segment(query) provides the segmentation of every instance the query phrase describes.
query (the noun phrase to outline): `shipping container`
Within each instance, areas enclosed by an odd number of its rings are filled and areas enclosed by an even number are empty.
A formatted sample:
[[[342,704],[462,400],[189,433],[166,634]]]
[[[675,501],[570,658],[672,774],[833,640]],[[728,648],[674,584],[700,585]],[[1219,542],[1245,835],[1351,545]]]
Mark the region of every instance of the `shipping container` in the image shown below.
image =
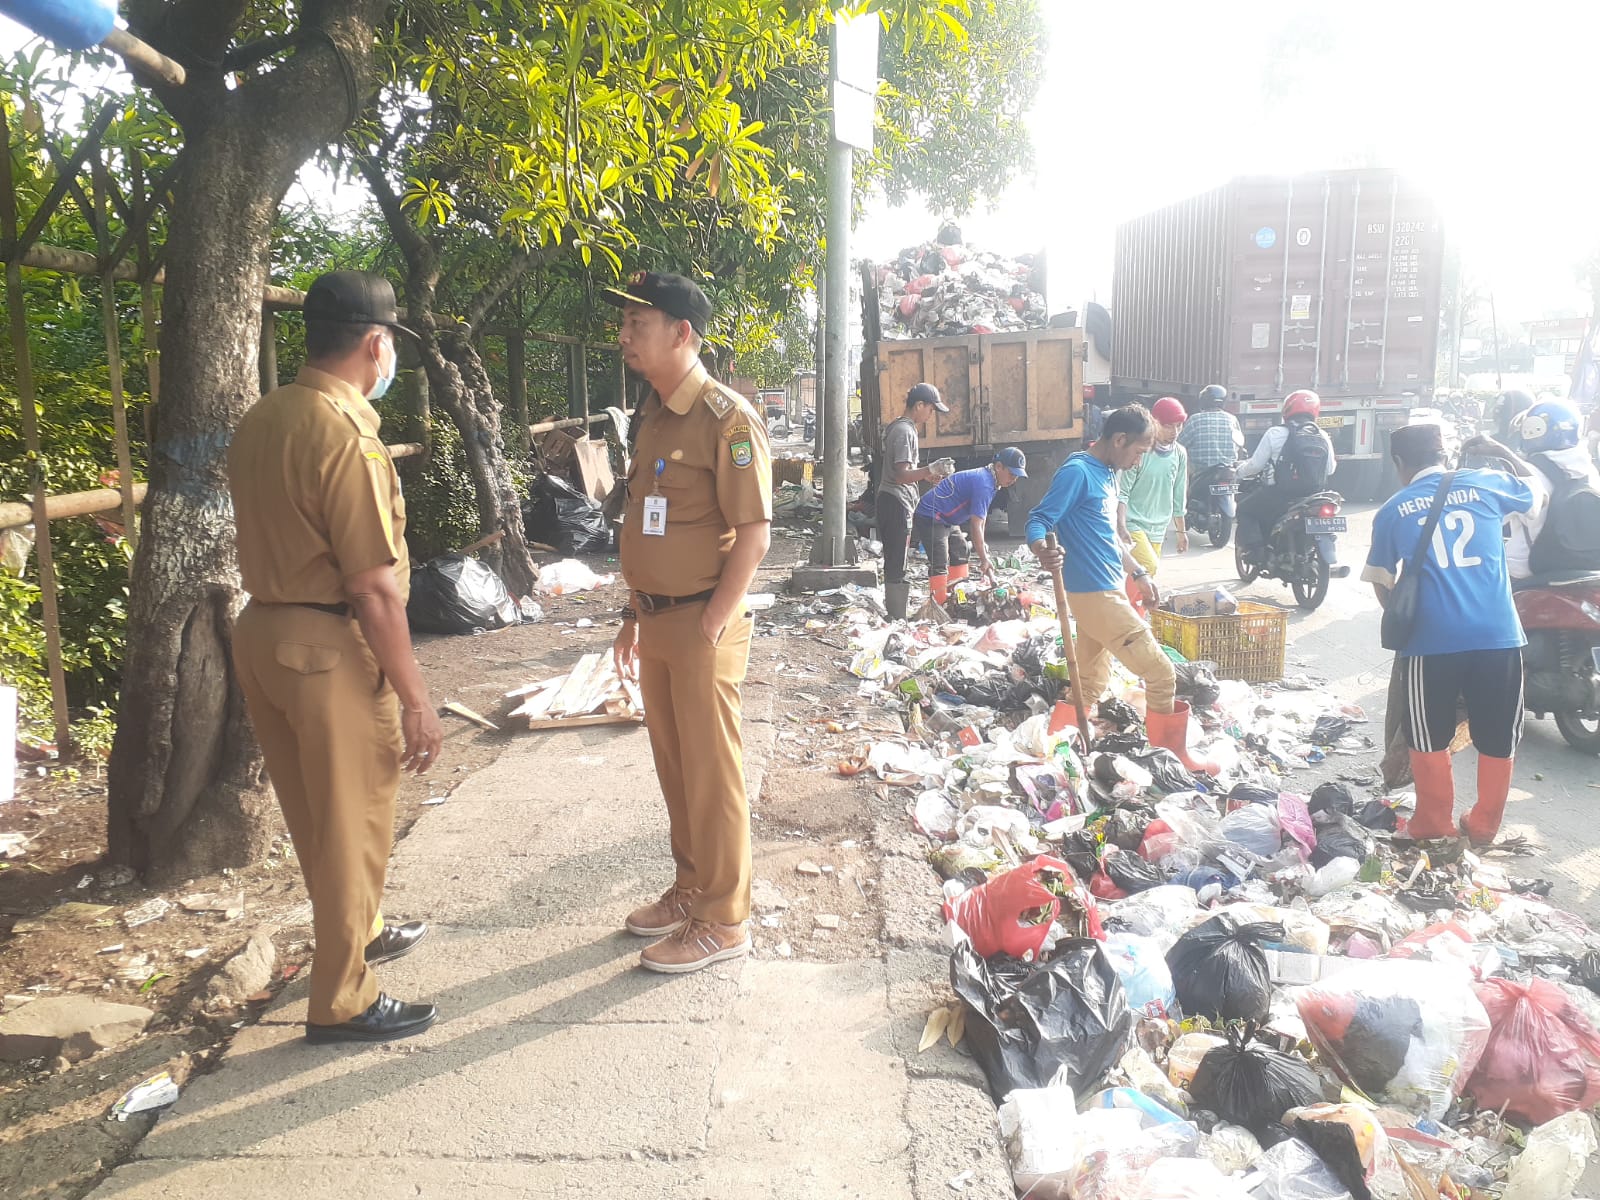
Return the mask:
[[[1404,423],[1410,407],[1429,405],[1434,383],[1444,251],[1442,224],[1434,201],[1392,170],[1362,169],[1288,177],[1242,177],[1211,191],[1126,222],[1117,231],[1113,287],[1113,391],[1118,400],[1172,394],[1186,399],[1211,382],[1226,386],[1251,439],[1272,423],[1284,395],[1299,388],[1314,388],[1324,399],[1324,421],[1342,463],[1341,484],[1353,494],[1376,493],[1383,487],[1388,432]]]
[[[950,412],[935,415],[920,441],[925,458],[952,457],[960,469],[987,464],[1001,447],[1016,445],[1027,455],[1029,476],[1002,494],[1000,504],[1008,513],[1025,512],[1041,497],[1057,467],[1080,446],[1084,428],[1085,340],[1082,328],[1044,329],[919,339],[879,338],[877,297],[868,266],[863,312],[867,339],[861,364],[863,442],[876,453],[882,428],[903,414],[905,396],[913,384],[926,381],[938,388]]]

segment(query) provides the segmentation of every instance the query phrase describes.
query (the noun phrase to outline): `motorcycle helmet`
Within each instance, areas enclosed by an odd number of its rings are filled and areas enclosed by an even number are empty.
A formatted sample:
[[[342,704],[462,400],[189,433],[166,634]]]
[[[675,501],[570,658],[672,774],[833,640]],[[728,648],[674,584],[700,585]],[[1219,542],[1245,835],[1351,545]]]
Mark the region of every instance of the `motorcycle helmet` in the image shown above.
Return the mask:
[[[1167,425],[1182,425],[1187,419],[1188,415],[1183,405],[1177,398],[1170,396],[1165,396],[1156,401],[1150,409],[1152,417],[1160,424]]]
[[[1305,417],[1315,421],[1320,415],[1321,402],[1319,396],[1314,390],[1302,389],[1290,393],[1285,399],[1282,410],[1282,417],[1286,422],[1296,417]]]
[[[1218,384],[1206,385],[1199,393],[1197,400],[1198,405],[1202,407],[1220,407],[1225,403],[1228,394],[1226,388]]]
[[[1536,402],[1530,392],[1520,388],[1512,388],[1502,392],[1496,401],[1495,418],[1496,434],[1498,439],[1504,442],[1513,436],[1515,423],[1518,417],[1532,408]]]
[[[1557,400],[1547,400],[1536,403],[1513,419],[1511,428],[1520,439],[1522,450],[1531,453],[1572,448],[1579,445],[1581,422],[1577,409],[1568,402]]]

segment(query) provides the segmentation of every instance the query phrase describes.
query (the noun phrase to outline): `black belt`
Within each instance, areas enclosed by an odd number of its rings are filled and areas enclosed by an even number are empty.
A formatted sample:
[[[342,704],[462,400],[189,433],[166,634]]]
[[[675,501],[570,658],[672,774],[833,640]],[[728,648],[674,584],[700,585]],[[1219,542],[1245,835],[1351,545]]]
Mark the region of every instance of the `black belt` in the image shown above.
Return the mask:
[[[664,610],[679,606],[707,601],[715,594],[714,588],[690,595],[677,597],[656,595],[640,592],[635,592],[635,600],[640,610],[653,615]]]

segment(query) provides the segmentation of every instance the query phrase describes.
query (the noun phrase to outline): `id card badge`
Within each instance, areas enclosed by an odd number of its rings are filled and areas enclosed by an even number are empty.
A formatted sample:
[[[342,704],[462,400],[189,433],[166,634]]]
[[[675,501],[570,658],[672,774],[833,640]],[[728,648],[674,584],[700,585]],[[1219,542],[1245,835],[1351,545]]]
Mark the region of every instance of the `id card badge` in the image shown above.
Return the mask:
[[[666,533],[667,519],[667,498],[654,489],[651,494],[644,497],[643,518],[643,533],[648,536],[664,537]],[[658,481],[664,469],[665,461],[658,458],[654,464],[656,480]]]

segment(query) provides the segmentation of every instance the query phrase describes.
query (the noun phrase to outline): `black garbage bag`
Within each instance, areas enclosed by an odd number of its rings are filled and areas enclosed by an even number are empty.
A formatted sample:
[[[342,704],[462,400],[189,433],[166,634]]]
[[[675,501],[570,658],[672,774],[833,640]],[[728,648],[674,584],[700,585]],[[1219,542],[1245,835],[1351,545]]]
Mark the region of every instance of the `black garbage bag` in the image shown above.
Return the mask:
[[[1143,732],[1139,730],[1131,730],[1126,732],[1108,733],[1096,739],[1091,745],[1092,750],[1108,755],[1120,754],[1131,755],[1145,748],[1147,743]]]
[[[1353,726],[1351,719],[1333,715],[1325,715],[1317,719],[1310,737],[1312,743],[1319,746],[1332,745],[1348,734]]]
[[[1333,811],[1353,815],[1356,801],[1353,793],[1349,786],[1341,782],[1326,782],[1317,786],[1310,795],[1308,806],[1310,813],[1315,814],[1325,811]]]
[[[1600,952],[1589,951],[1577,964],[1572,973],[1575,982],[1600,995]]]
[[[1317,840],[1316,846],[1312,852],[1311,863],[1319,868],[1335,858],[1346,857],[1362,862],[1372,853],[1375,844],[1369,832],[1352,817],[1336,811],[1324,811],[1313,816]]]
[[[412,570],[407,614],[411,629],[440,634],[464,634],[506,627],[520,622],[519,610],[498,575],[486,564],[477,559],[457,553],[449,553],[434,558]]]
[[[997,712],[1011,712],[1027,707],[1029,698],[1037,690],[1029,683],[1015,681],[1003,673],[993,673],[985,679],[977,681],[945,680],[952,693],[961,697],[965,703],[992,709]]]
[[[1367,1184],[1365,1158],[1354,1131],[1347,1125],[1335,1120],[1310,1120],[1300,1116],[1293,1123],[1292,1133],[1310,1147],[1338,1180],[1350,1193],[1353,1200],[1373,1200],[1373,1194]]]
[[[1136,851],[1144,838],[1145,831],[1156,819],[1156,812],[1150,806],[1134,804],[1117,808],[1106,819],[1101,831],[1104,842],[1129,851]]]
[[[1164,795],[1195,790],[1194,778],[1174,752],[1164,748],[1151,748],[1141,753],[1129,754],[1129,758],[1151,773],[1155,790]]]
[[[611,534],[610,527],[600,507],[565,479],[547,474],[538,474],[531,482],[529,495],[522,507],[527,536],[531,539],[554,547],[563,554],[576,554],[602,552],[610,548]]]
[[[1108,698],[1101,701],[1098,706],[1098,716],[1101,721],[1114,725],[1121,729],[1126,729],[1141,726],[1142,722],[1136,710],[1126,702],[1115,698]]]
[[[1279,793],[1272,789],[1246,783],[1241,783],[1234,786],[1227,794],[1228,801],[1239,801],[1276,806]],[[1238,807],[1230,803],[1229,808]]]
[[[1025,673],[1029,680],[1043,683],[1045,676],[1045,667],[1054,661],[1054,647],[1060,639],[1053,635],[1035,635],[1017,647],[1012,654],[1012,662]]]
[[[1220,697],[1220,686],[1216,676],[1217,664],[1209,661],[1197,661],[1174,664],[1176,680],[1176,696],[1188,701],[1194,709],[1203,710],[1215,704]]]
[[[1242,923],[1223,913],[1186,932],[1165,955],[1183,1013],[1189,1016],[1205,1016],[1213,1020],[1264,1021],[1270,1009],[1272,990],[1269,965],[1261,943],[1283,941],[1285,928],[1279,923]]]
[[[951,984],[967,1009],[966,1040],[984,1072],[997,1103],[1014,1089],[1045,1087],[1063,1067],[1069,1083],[1079,1095],[1094,1090],[1124,1052],[1135,1021],[1118,976],[1094,939],[1070,939],[1059,942],[1048,963],[1027,963],[1003,954],[983,960],[964,942],[953,953],[950,966]]]
[[[1355,822],[1367,829],[1392,832],[1398,828],[1398,815],[1394,809],[1379,800],[1368,800],[1353,812]]]
[[[1228,1043],[1206,1052],[1189,1088],[1196,1104],[1214,1111],[1225,1121],[1242,1126],[1257,1134],[1280,1122],[1287,1110],[1321,1102],[1323,1098],[1320,1082],[1308,1063],[1298,1055],[1279,1052],[1233,1032]]]
[[[1165,884],[1167,879],[1164,873],[1157,865],[1146,860],[1136,853],[1125,852],[1121,853],[1107,853],[1102,860],[1101,866],[1105,873],[1117,887],[1129,895]]]

